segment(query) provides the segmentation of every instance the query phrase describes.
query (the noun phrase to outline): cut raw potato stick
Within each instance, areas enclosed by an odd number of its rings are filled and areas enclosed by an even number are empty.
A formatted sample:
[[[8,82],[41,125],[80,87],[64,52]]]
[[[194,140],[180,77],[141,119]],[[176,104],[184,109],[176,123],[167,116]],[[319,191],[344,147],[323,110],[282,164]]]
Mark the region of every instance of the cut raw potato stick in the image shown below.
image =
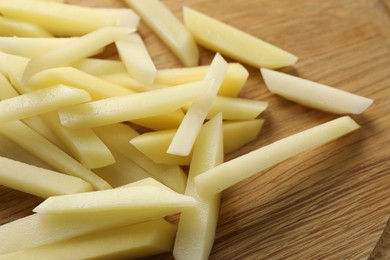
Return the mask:
[[[364,97],[339,89],[287,74],[273,70],[261,69],[261,73],[268,89],[273,93],[281,96],[287,99],[306,106],[328,112],[339,114],[360,114],[366,110],[373,102],[374,100]]]
[[[126,188],[105,190],[75,194],[64,195],[52,197],[47,199],[36,207],[35,207],[33,211],[41,214],[79,214],[101,212],[114,213],[112,212],[134,211],[174,205],[180,208],[190,207],[197,204],[197,200],[189,196],[182,195],[171,190],[161,188],[152,186],[132,186]]]
[[[205,48],[219,52],[240,62],[248,64],[257,68],[263,67],[270,68],[279,68],[295,64],[298,58],[292,54],[251,35],[197,11],[187,7],[183,8],[184,23],[191,32],[197,42]]]
[[[90,183],[94,189],[110,189],[111,187],[108,183],[89,170],[84,167],[80,163],[64,152],[52,143],[37,133],[29,127],[20,121],[9,122],[0,124],[0,134],[4,135],[34,155],[47,163],[60,172],[70,175],[78,177]]]
[[[129,143],[130,140],[139,135],[134,129],[127,125],[123,124],[115,124],[93,129],[111,150],[116,150],[124,156],[140,166],[152,175],[157,180],[169,187],[173,190],[180,193],[184,193],[185,187],[187,180],[187,176],[179,166],[172,166],[156,163],[141,152],[136,149],[133,145]]]
[[[98,232],[54,243],[42,246],[16,252],[4,255],[0,255],[0,259],[93,259],[136,259],[162,253],[170,252],[172,250],[176,231],[176,226],[162,219],[125,226],[110,230]]]
[[[68,38],[33,38],[11,37],[0,37],[0,50],[6,53],[14,55],[21,56],[31,59],[39,56],[47,52],[56,48],[64,45],[76,39],[76,37]],[[96,54],[101,52],[103,50],[99,49],[96,52]],[[28,46],[28,48],[25,47]]]
[[[162,69],[157,71],[157,74],[155,80],[155,84],[162,85],[167,85],[172,86],[191,82],[196,81],[203,79],[206,75],[210,65],[206,65],[202,66],[184,68]],[[221,85],[219,90],[218,95],[232,97],[237,97],[246,82],[248,78],[249,74],[248,70],[242,65],[238,63],[229,63],[226,75]]]
[[[359,128],[359,125],[353,121],[350,117],[346,116],[325,123],[285,138],[224,163],[196,177],[195,178],[196,187],[199,194],[205,197],[218,193],[247,178],[257,173],[259,173],[299,153],[312,149],[327,143],[347,134]]]
[[[75,130],[74,129],[70,129],[61,125],[60,121],[56,112],[46,114],[42,115],[43,119],[64,143],[67,147],[73,157],[83,164],[86,168],[91,169],[99,168],[110,165],[115,163],[115,159],[111,152],[107,147],[101,140],[92,130],[87,128]]]
[[[3,100],[11,98],[13,98],[19,95],[19,94],[13,87],[6,77],[5,77],[3,73],[0,72],[0,101]]]
[[[11,1],[0,1],[0,11],[4,17],[28,22],[39,25],[56,36],[79,36],[87,34],[107,26],[119,26],[123,25],[116,12],[108,12],[100,10],[97,8],[92,8],[47,1],[14,0],[13,0]]]
[[[45,37],[49,38],[54,36],[41,27],[39,25],[35,24],[8,18],[0,17],[0,36],[13,37],[40,37],[45,38]]]
[[[134,0],[124,0],[132,9],[136,11],[146,25],[166,44],[185,66],[194,66],[198,65],[199,59],[199,51],[193,37],[187,29],[161,1],[157,0],[150,0],[146,1]]]
[[[46,88],[55,85],[59,84],[63,84],[71,86],[82,89],[88,92],[91,96],[92,100],[96,100],[103,99],[109,97],[119,96],[136,93],[128,89],[124,88],[103,80],[97,77],[91,75],[87,73],[72,67],[60,67],[45,70],[38,73],[33,76],[30,80],[28,86],[33,89]]]
[[[57,85],[52,87],[23,94],[15,97],[0,101],[0,122],[13,121],[37,115],[51,111],[54,111],[67,106],[79,104],[91,100],[90,96],[86,91],[62,85]]]
[[[207,198],[199,198],[194,183],[194,177],[206,171],[215,167],[224,162],[223,147],[222,118],[220,113],[203,126],[199,134],[199,136],[195,144],[185,194],[199,199],[199,204],[191,208],[184,209],[181,214],[174,246],[173,254],[176,260],[192,260],[202,259],[207,260],[211,251],[214,240],[219,213],[220,197],[220,193]]]
[[[104,99],[74,106],[62,109],[59,112],[62,125],[72,128],[82,128],[89,127],[91,128],[131,120],[145,118],[175,111],[188,102],[192,101],[203,95],[210,85],[210,81],[202,81],[151,91],[121,96]]]
[[[114,42],[117,48],[120,58],[125,65],[129,74],[135,79],[143,83],[148,84],[152,84],[156,75],[157,70],[140,35],[136,33],[133,33]]]
[[[120,27],[134,28],[134,29],[138,27],[140,20],[140,18],[133,10],[124,8],[94,8],[95,11],[103,13],[105,15],[113,17],[115,21],[113,25]]]
[[[216,115],[217,113],[222,112],[224,120],[249,120],[254,119],[260,115],[268,106],[268,103],[264,101],[260,101],[251,99],[216,96],[207,114],[206,119],[210,119]],[[188,110],[190,105],[186,105],[182,108],[185,112]]]
[[[145,84],[140,82],[132,77],[127,72],[123,72],[121,73],[110,73],[112,74],[99,75],[99,78],[120,86],[130,89],[137,92],[143,92],[165,87],[166,86],[162,86],[153,84]]]
[[[53,196],[85,192],[92,191],[92,186],[87,182],[79,178],[67,175],[20,162],[3,157],[0,157],[0,184],[5,186],[43,198],[47,198]]]
[[[23,93],[28,92],[29,89],[25,88],[22,83],[22,80],[23,74],[30,60],[29,58],[24,57],[5,53],[1,51],[0,52],[0,72],[2,72],[7,78],[12,85],[19,93]]]
[[[186,156],[190,154],[198,133],[219,90],[227,71],[228,65],[221,55],[217,53],[214,58],[205,77],[205,80],[213,80],[212,84],[205,95],[193,101],[187,112],[174,137],[166,153],[177,155]]]
[[[25,83],[36,73],[46,69],[64,66],[68,65],[72,62],[85,58],[89,56],[96,51],[117,40],[135,31],[134,29],[109,27],[104,27],[102,28],[80,37],[67,44],[51,50],[31,60],[28,64],[23,75],[23,79]]]
[[[131,139],[130,143],[136,147],[140,151],[155,162],[158,163],[170,165],[189,165],[191,161],[191,154],[187,156],[179,156],[166,153],[166,151],[170,144],[175,134],[176,130],[174,129],[150,132],[142,134]],[[226,154],[231,152],[256,139],[262,127],[264,120],[260,119],[254,119],[256,120],[240,121],[226,121],[223,123],[224,141],[224,153]]]
[[[99,76],[109,74],[123,73],[127,72],[126,68],[122,62],[118,60],[99,59],[95,58],[87,58],[72,63],[71,65],[75,68],[85,72],[94,76]]]
[[[133,161],[124,156],[119,152],[112,148],[111,151],[114,156],[116,162],[114,164],[104,167],[96,169],[93,169],[93,172],[109,183],[114,188],[129,184],[146,178],[150,178],[152,175]]]

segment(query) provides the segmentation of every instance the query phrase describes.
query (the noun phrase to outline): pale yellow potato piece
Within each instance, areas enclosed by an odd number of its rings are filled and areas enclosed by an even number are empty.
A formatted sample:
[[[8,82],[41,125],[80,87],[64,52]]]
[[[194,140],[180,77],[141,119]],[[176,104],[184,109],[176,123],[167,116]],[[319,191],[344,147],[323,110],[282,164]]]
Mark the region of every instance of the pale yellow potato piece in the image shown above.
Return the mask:
[[[199,59],[199,50],[191,34],[185,27],[163,3],[158,0],[138,1],[140,0],[125,0],[124,2],[126,3],[141,16],[142,21],[166,44],[185,66],[194,66],[198,65]]]
[[[194,143],[202,125],[213,103],[227,72],[228,64],[218,52],[214,58],[205,77],[205,80],[212,80],[212,83],[208,89],[206,94],[192,102],[186,113],[184,118],[177,131],[170,145],[167,150],[167,153],[176,155],[185,156],[190,154]]]
[[[339,114],[360,114],[366,110],[373,102],[374,100],[361,96],[339,89],[315,82],[273,70],[261,69],[261,73],[268,88],[272,93],[279,95],[287,99],[306,106],[328,112]]]
[[[8,18],[0,17],[0,35],[2,36],[15,37],[45,37],[49,38],[54,36],[38,25],[36,24],[30,23]]]
[[[64,84],[82,89],[88,92],[93,100],[97,100],[102,99],[109,97],[120,96],[135,93],[135,92],[128,89],[124,88],[103,80],[99,78],[77,69],[72,67],[61,67],[57,68],[53,68],[41,71],[33,76],[29,81],[28,86],[34,89],[46,88],[55,85],[60,84]]]
[[[78,38],[75,37],[67,38],[37,38],[15,37],[0,37],[0,50],[6,53],[14,55],[21,56],[31,59],[41,55],[51,50],[64,45]],[[94,53],[96,54],[101,52],[101,48]]]
[[[200,66],[184,68],[162,69],[158,70],[155,80],[155,84],[165,85],[169,85],[169,86],[182,84],[200,80],[205,77],[209,68],[209,65],[203,65],[205,66]],[[238,63],[229,63],[226,75],[220,87],[218,94],[222,96],[237,97],[240,92],[245,84],[248,78],[249,74],[248,70],[242,65]]]
[[[292,54],[251,35],[247,33],[190,8],[184,7],[183,11],[184,21],[185,25],[191,32],[198,43],[206,48],[210,49],[232,58],[240,62],[248,64],[257,68],[263,67],[272,68],[277,68],[294,65],[298,58]]]
[[[176,230],[176,225],[170,223],[162,219],[125,226],[110,230],[98,232],[46,245],[16,252],[4,255],[0,255],[1,259],[93,259],[97,258],[102,259],[134,259],[172,251]]]
[[[67,106],[79,104],[91,100],[90,96],[86,91],[62,85],[58,85],[51,87],[39,90],[38,90],[0,101],[0,122],[17,120],[37,115],[51,111],[54,111]]]
[[[100,12],[108,16],[113,17],[115,21],[113,25],[121,27],[136,28],[138,27],[140,21],[140,17],[132,10],[127,8],[95,8],[94,11]]]
[[[129,159],[113,148],[112,147],[111,151],[114,156],[116,162],[114,164],[104,167],[91,170],[95,173],[109,183],[114,188],[129,184],[146,178],[150,178],[151,174],[133,161]]]
[[[7,78],[14,88],[20,93],[24,93],[29,91],[29,89],[24,87],[22,83],[22,79],[25,69],[30,61],[30,59],[25,57],[14,55],[8,54],[1,51],[0,52],[0,72],[2,72]]]
[[[33,209],[33,211],[42,214],[76,214],[98,212],[133,211],[145,209],[149,209],[174,205],[178,207],[188,207],[196,205],[197,201],[192,197],[183,195],[169,190],[151,186],[132,186],[127,188],[117,189],[111,189],[99,191],[65,195],[50,197]]]
[[[85,58],[87,59],[82,59],[78,61],[73,62],[71,65],[75,68],[95,76],[99,76],[109,74],[123,73],[127,72],[126,68],[122,62],[118,60],[101,59],[93,58]]]
[[[4,157],[0,157],[0,184],[5,186],[43,198],[47,198],[53,196],[85,192],[92,191],[92,186],[87,182],[79,178],[67,175],[50,170],[45,169],[13,160]]]
[[[152,84],[145,84],[141,82],[138,81],[132,77],[126,72],[121,72],[117,73],[113,73],[101,75],[98,76],[102,79],[126,88],[133,90],[137,92],[142,92],[147,91],[154,90],[158,88],[162,88],[166,86],[164,86]]]
[[[27,164],[36,166],[42,168],[51,170],[55,170],[51,166],[35,156],[28,152],[16,143],[1,134],[0,135],[0,156],[19,161]]]
[[[130,142],[133,145],[144,154],[157,163],[172,165],[189,165],[191,161],[192,155],[182,156],[173,155],[166,153],[166,151],[170,144],[176,131],[175,129],[171,129],[160,131],[148,132],[134,137]],[[262,127],[264,120],[260,119],[254,119],[256,120],[238,121],[226,121],[223,123],[224,149],[225,154],[229,153],[256,139]]]
[[[253,175],[261,172],[297,154],[318,147],[343,136],[361,127],[348,116],[344,116],[292,135],[231,160],[203,173],[195,178],[196,189],[200,195],[205,197],[212,196]]]
[[[254,119],[260,115],[268,106],[268,102],[244,98],[231,97],[217,96],[214,100],[212,105],[209,110],[207,114],[206,119],[210,119],[216,115],[217,113],[222,112],[224,120],[249,120]],[[189,104],[183,107],[184,112],[188,110]]]
[[[135,79],[143,83],[148,84],[152,84],[156,75],[157,70],[143,41],[140,35],[136,33],[133,33],[119,40],[115,41],[115,44],[119,54],[120,58],[125,65],[128,73]]]
[[[3,16],[39,25],[54,35],[59,36],[80,36],[94,31],[107,26],[116,26],[120,25],[117,12],[110,12],[100,11],[96,8],[92,8],[48,1],[40,1],[20,0],[4,1],[0,1],[0,11]]]
[[[8,80],[4,74],[0,72],[0,100],[2,100],[12,98],[18,96],[19,94],[13,87]]]
[[[131,120],[145,118],[175,111],[186,103],[194,100],[204,94],[211,83],[208,81],[201,81],[183,85],[151,91],[115,97],[100,100],[65,108],[59,111],[61,123],[70,128],[75,128],[96,127]]]
[[[96,134],[92,130],[87,128],[75,130],[74,129],[70,129],[61,125],[60,121],[56,112],[52,112],[44,115],[42,115],[43,119],[64,143],[67,147],[71,155],[84,165],[86,168],[91,169],[98,168],[110,165],[115,163],[115,159],[112,153]]]
[[[89,170],[84,167],[78,162],[49,141],[40,135],[23,123],[18,121],[9,122],[0,124],[0,133],[18,144],[26,150],[47,163],[60,172],[78,177],[90,183],[94,189],[108,189],[112,187],[105,181]]]
[[[220,193],[206,198],[200,198],[197,193],[194,183],[194,178],[203,172],[213,168],[224,162],[223,146],[222,115],[218,114],[203,126],[195,143],[193,155],[190,167],[188,180],[185,194],[198,198],[200,202],[192,208],[184,209],[181,214],[174,246],[173,254],[176,260],[181,260],[202,259],[207,260],[213,245],[219,213]]]
[[[23,80],[26,82],[35,74],[43,70],[50,68],[65,66],[69,65],[71,63],[89,56],[96,51],[117,40],[135,31],[134,29],[126,28],[104,27],[102,28],[82,36],[65,45],[53,49],[31,60],[28,64],[23,75]]]
[[[134,129],[127,125],[123,124],[115,124],[93,129],[111,150],[116,150],[124,156],[137,164],[151,174],[154,178],[177,192],[182,193],[184,192],[187,180],[187,176],[181,168],[177,166],[171,166],[163,164],[159,164],[155,162],[141,152],[136,149],[133,145],[129,143],[130,140],[139,135]]]

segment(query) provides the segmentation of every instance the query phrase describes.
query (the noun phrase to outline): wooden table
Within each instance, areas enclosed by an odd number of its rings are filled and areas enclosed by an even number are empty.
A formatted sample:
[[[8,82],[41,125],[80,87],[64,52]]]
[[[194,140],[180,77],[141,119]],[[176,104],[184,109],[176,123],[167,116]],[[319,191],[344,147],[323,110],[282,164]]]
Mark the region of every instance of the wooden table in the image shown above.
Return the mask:
[[[378,0],[219,0],[161,0],[182,20],[181,7],[186,5],[214,17],[294,53],[300,58],[296,65],[283,71],[374,99],[374,103],[364,114],[352,117],[361,125],[361,129],[343,138],[312,151],[301,154],[274,167],[268,171],[250,178],[227,190],[223,194],[219,224],[211,259],[366,259],[374,247],[390,214],[390,163],[389,156],[390,136],[389,132],[390,120],[390,0]],[[227,160],[289,135],[337,117],[336,115],[312,110],[285,100],[268,92],[258,70],[247,66],[250,76],[241,96],[269,102],[269,109],[260,117],[266,119],[264,127],[258,139],[236,152],[227,156]],[[42,200],[0,186],[0,222],[5,223],[31,213],[31,209]],[[182,66],[179,62],[156,36],[141,23],[140,31],[158,68],[166,68]],[[124,6],[120,0],[72,0],[71,3],[105,7]],[[215,53],[201,48],[201,64],[208,64]],[[169,254],[160,257],[170,259]]]

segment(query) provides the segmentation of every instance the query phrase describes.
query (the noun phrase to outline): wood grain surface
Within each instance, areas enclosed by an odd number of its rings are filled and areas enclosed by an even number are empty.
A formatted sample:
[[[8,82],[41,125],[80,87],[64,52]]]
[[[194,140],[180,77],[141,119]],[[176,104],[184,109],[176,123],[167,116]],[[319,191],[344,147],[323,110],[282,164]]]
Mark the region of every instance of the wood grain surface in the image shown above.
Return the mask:
[[[265,172],[242,182],[224,192],[215,244],[210,259],[367,259],[381,235],[390,214],[390,135],[389,131],[390,121],[390,0],[384,0],[228,0],[161,0],[182,20],[181,8],[185,5],[207,14],[283,48],[297,55],[300,59],[295,66],[283,69],[283,71],[374,99],[374,103],[364,114],[352,117],[361,125],[361,129],[343,138],[290,159]],[[266,144],[337,117],[336,115],[309,109],[285,100],[268,92],[257,69],[247,66],[250,76],[241,96],[269,102],[269,109],[260,117],[266,120],[263,130],[256,141],[227,156],[226,161]],[[31,209],[42,200],[0,186],[0,225],[31,213]],[[179,62],[156,36],[141,23],[140,31],[158,68],[181,67]],[[100,7],[125,7],[120,0],[69,0],[70,3]],[[214,56],[213,52],[201,48],[201,64],[208,64]],[[172,259],[170,254],[152,258],[155,259]]]

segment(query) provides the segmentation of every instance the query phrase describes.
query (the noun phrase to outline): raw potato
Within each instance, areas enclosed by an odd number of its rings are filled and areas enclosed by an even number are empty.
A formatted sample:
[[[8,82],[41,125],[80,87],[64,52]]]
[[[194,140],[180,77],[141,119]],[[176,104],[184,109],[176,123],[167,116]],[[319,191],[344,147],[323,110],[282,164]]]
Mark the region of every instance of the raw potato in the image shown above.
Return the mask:
[[[97,212],[102,212],[113,213],[120,211],[134,211],[148,209],[155,209],[162,208],[173,205],[177,207],[188,207],[196,205],[197,201],[192,197],[183,195],[169,190],[151,186],[131,186],[131,187],[119,189],[110,189],[85,193],[73,194],[51,197],[47,199],[36,207],[33,211],[42,214],[60,214],[59,217],[70,213],[75,214],[79,214]]]
[[[91,100],[91,98],[86,91],[63,85],[56,85],[48,88],[31,92],[18,96],[0,101],[0,122],[3,122],[17,120],[33,116],[48,112],[57,110],[64,107],[79,104]]]
[[[0,101],[3,100],[15,97],[19,95],[18,93],[13,87],[8,80],[4,75],[4,74],[0,72]]]
[[[281,72],[264,69],[261,69],[261,73],[268,88],[272,93],[277,94],[287,99],[306,106],[329,112],[340,114],[360,114],[366,110],[373,102],[374,100],[364,97],[342,90],[325,85],[287,74]]]
[[[181,214],[173,252],[175,259],[180,260],[202,259],[207,260],[209,256],[214,240],[219,213],[220,193],[206,198],[199,198],[195,188],[194,178],[203,172],[213,168],[224,162],[223,149],[222,116],[218,114],[203,126],[195,143],[193,155],[190,167],[188,180],[185,194],[198,198],[200,202],[192,208],[184,209]]]
[[[213,50],[241,62],[251,65],[257,68],[263,67],[270,68],[279,68],[295,64],[298,58],[292,54],[251,35],[199,12],[185,6],[183,10],[184,19],[184,23],[194,36],[195,39],[198,43],[206,48]]]
[[[30,23],[12,19],[1,17],[0,18],[0,35],[2,36],[13,37],[42,37],[42,38],[46,37],[50,38],[54,36],[48,32],[38,25]]]
[[[124,2],[134,9],[151,30],[153,30],[162,41],[166,44],[185,66],[194,66],[198,65],[199,59],[199,50],[191,34],[185,27],[163,3],[158,0],[138,1],[140,0],[124,0]]]
[[[39,25],[51,33],[56,36],[81,36],[107,26],[117,26],[123,25],[117,17],[117,13],[113,12],[106,12],[98,9],[47,1],[14,0],[10,1],[6,1],[2,0],[0,3],[0,11],[3,16]]]
[[[155,80],[155,84],[162,85],[167,85],[172,86],[191,82],[196,81],[203,79],[206,75],[210,65],[203,65],[205,66],[189,67],[182,68],[162,69],[158,70]],[[219,90],[218,95],[232,97],[237,97],[241,90],[244,86],[248,78],[249,74],[248,70],[242,65],[238,63],[229,63],[226,75],[221,85]]]
[[[49,113],[42,116],[44,120],[57,135],[71,152],[70,154],[79,161],[87,168],[90,169],[99,168],[110,165],[115,163],[115,159],[111,152],[103,142],[97,136],[92,130],[87,128],[75,130],[74,129],[70,129],[61,125],[58,114],[54,112],[55,113]]]
[[[344,116],[301,132],[290,136],[231,160],[220,165],[196,177],[195,180],[197,190],[200,195],[206,197],[216,194],[228,188],[244,179],[261,172],[299,153],[319,146],[334,140],[359,128],[359,125],[353,121],[350,117]]]
[[[177,166],[170,166],[156,163],[149,158],[129,143],[130,140],[139,135],[134,129],[127,125],[123,124],[114,124],[94,129],[98,135],[106,144],[111,150],[116,150],[124,156],[140,166],[152,175],[157,180],[179,193],[184,193],[185,187],[187,180],[187,176],[181,168]]]
[[[66,66],[75,61],[88,57],[96,51],[117,40],[135,31],[134,29],[109,27],[104,27],[102,28],[80,37],[67,44],[54,49],[31,60],[28,64],[24,72],[23,77],[24,82],[27,82],[34,74],[46,69],[64,66]]]
[[[133,259],[171,251],[177,229],[175,225],[161,219],[147,222],[144,222],[82,236],[46,245],[12,253],[4,255],[0,255],[0,259],[72,259],[76,257],[80,259],[102,258],[107,259]]]
[[[0,184],[8,187],[43,198],[47,198],[53,196],[85,192],[92,191],[92,188],[90,184],[78,178],[53,171],[41,168],[31,165],[9,159],[4,157],[0,157]]]
[[[189,102],[199,97],[205,93],[211,81],[200,81],[196,82],[163,89],[159,89],[152,91],[133,94],[109,98],[62,109],[59,111],[61,123],[66,126],[72,128],[96,127],[131,120],[145,118],[162,114],[172,112]]]
[[[113,25],[121,27],[133,28],[137,28],[139,24],[140,20],[140,18],[134,11],[130,9],[120,8],[94,8],[94,11],[100,12],[105,15],[113,17],[115,21]]]
[[[133,78],[143,83],[148,84],[152,84],[156,75],[157,70],[140,35],[136,33],[133,33],[115,42],[120,58],[125,65],[128,72]]]
[[[7,78],[14,88],[20,93],[25,93],[29,91],[22,83],[22,79],[25,69],[30,61],[30,59],[20,56],[8,54],[0,51],[0,72],[2,72]]]
[[[148,132],[133,138],[130,142],[133,145],[140,151],[157,163],[172,165],[189,165],[191,160],[191,154],[187,156],[179,156],[166,153],[168,147],[172,140],[176,130],[174,129],[160,131]],[[258,119],[245,121],[226,121],[223,123],[224,149],[225,154],[229,153],[256,139],[262,127],[264,120]]]
[[[138,81],[129,75],[129,73],[125,72],[121,72],[117,73],[110,73],[102,75],[99,75],[100,78],[104,80],[108,81],[112,83],[138,92],[150,91],[158,88],[162,88],[166,86],[164,86],[153,84],[145,84]]]
[[[204,79],[205,80],[212,80],[212,83],[207,90],[206,94],[192,102],[182,122],[177,130],[177,131],[166,153],[183,156],[188,156],[191,152],[193,145],[194,144],[199,131],[205,120],[209,110],[211,107],[223,81],[227,72],[228,64],[218,52],[214,58]]]
[[[127,72],[127,71],[123,63],[119,60],[98,59],[96,58],[86,58],[88,59],[83,59],[72,63],[72,66],[76,68],[94,76],[99,76],[107,74],[111,74],[122,73]]]
[[[84,167],[77,161],[64,152],[52,143],[40,135],[23,123],[19,121],[14,121],[0,124],[0,134],[4,135],[34,155],[47,163],[57,170],[57,171],[78,177],[90,183],[94,189],[108,189],[112,188],[108,183],[92,172]]]

